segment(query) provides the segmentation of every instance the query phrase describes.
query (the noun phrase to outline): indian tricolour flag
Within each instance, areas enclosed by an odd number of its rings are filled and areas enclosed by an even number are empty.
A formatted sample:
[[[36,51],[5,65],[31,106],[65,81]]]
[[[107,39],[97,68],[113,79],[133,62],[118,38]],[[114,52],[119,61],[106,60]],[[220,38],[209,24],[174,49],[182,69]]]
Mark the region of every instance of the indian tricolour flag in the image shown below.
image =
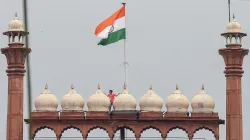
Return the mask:
[[[126,38],[125,21],[125,5],[123,5],[123,7],[119,9],[119,10],[114,13],[108,18],[102,22],[96,27],[95,34],[96,36],[101,38],[100,42],[97,44],[100,45],[104,46],[106,45],[117,42],[118,41]]]

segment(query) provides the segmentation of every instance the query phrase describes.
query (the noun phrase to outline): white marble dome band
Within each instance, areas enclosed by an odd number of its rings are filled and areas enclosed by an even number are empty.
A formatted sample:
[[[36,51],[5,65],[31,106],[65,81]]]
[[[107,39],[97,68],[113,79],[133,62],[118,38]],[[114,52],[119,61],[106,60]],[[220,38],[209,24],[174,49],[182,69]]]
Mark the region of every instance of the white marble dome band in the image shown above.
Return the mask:
[[[180,91],[178,85],[176,85],[176,90],[172,94],[168,96],[165,102],[165,105],[167,109],[167,112],[184,113],[188,112],[189,105],[189,101],[187,97]],[[145,112],[161,112],[163,105],[163,101],[161,97],[152,89],[152,85],[151,84],[149,90],[140,98],[139,103],[140,111]],[[213,98],[207,94],[204,90],[204,85],[202,85],[202,90],[195,95],[192,100],[191,105],[193,113],[214,113],[215,104]],[[63,112],[83,112],[85,102],[83,97],[77,93],[73,85],[69,91],[63,98],[61,101],[61,107]],[[98,83],[98,90],[92,94],[89,98],[87,102],[88,111],[97,112],[109,112],[111,105],[110,99],[101,89]],[[36,111],[41,112],[53,112],[57,111],[58,105],[58,101],[56,97],[48,90],[48,86],[46,83],[45,89],[35,100],[34,104],[35,104]],[[137,104],[136,100],[128,91],[125,84],[123,91],[115,98],[113,103],[113,107],[115,111],[132,111],[136,110]]]

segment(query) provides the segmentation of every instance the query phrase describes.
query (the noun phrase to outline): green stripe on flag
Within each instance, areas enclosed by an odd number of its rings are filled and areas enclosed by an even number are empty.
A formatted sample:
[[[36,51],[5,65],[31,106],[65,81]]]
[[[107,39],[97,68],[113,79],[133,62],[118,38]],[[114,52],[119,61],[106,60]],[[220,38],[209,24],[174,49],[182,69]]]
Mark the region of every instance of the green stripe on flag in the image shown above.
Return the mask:
[[[123,29],[113,32],[108,35],[108,38],[102,39],[101,40],[98,44],[99,45],[105,46],[109,44],[114,43],[118,41],[126,38],[126,31],[124,27]]]

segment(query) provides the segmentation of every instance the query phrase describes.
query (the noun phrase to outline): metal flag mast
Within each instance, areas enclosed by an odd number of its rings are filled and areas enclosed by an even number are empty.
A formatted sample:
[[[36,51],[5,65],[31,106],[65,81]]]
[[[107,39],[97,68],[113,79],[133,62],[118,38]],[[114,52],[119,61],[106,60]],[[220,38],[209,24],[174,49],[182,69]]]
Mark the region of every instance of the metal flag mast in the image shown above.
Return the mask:
[[[124,62],[122,64],[124,68],[124,78],[125,76],[124,81],[125,79],[124,84],[127,85],[127,69],[128,63],[126,59],[126,32],[125,32],[124,47]],[[125,31],[126,29],[126,13],[125,14]],[[125,9],[126,7],[125,8],[126,4],[125,2],[122,3],[124,7]],[[126,12],[126,8],[125,11]]]
[[[28,103],[29,119],[29,129],[28,133],[29,135],[29,139],[32,140],[32,112],[31,114],[32,110],[32,100],[31,85],[30,66],[29,55],[26,56],[27,62],[26,61],[27,77],[27,83],[28,99]],[[27,4],[27,0],[23,0],[23,6],[24,22],[25,30],[28,31],[28,16],[27,11],[28,9]],[[29,36],[26,36],[25,39],[25,44],[26,48],[29,48]]]
[[[229,12],[228,10],[229,14],[229,22],[231,22],[231,9],[230,0],[228,0],[228,8]]]
[[[124,47],[124,62],[122,64],[124,68],[124,81],[125,79],[124,83],[124,87],[125,85],[127,88],[127,69],[128,63],[126,59],[126,40],[127,36],[125,35],[127,35],[125,31]],[[120,140],[125,140],[125,129],[123,126],[120,130]],[[126,4],[124,1],[123,3],[122,3],[125,9],[125,29],[126,30]]]

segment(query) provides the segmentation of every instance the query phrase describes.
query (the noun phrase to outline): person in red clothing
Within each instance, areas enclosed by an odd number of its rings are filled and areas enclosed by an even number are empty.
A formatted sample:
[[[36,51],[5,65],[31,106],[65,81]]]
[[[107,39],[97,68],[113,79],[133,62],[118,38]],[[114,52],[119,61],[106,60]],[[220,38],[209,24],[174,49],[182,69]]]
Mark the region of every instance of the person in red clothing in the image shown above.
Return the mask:
[[[111,104],[110,107],[110,112],[112,107],[113,106],[113,102],[116,96],[117,96],[114,92],[113,94],[113,90],[109,90],[109,94],[107,95],[110,99]]]

